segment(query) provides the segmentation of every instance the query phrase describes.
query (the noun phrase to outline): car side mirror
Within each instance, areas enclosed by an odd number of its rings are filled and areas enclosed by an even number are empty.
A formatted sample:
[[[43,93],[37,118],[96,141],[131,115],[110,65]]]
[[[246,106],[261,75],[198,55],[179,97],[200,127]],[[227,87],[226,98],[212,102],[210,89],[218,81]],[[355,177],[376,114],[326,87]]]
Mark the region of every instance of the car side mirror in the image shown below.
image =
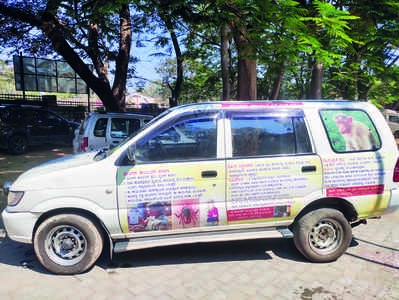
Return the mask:
[[[136,143],[134,143],[130,145],[127,150],[127,156],[129,161],[133,164],[135,163],[136,157]]]

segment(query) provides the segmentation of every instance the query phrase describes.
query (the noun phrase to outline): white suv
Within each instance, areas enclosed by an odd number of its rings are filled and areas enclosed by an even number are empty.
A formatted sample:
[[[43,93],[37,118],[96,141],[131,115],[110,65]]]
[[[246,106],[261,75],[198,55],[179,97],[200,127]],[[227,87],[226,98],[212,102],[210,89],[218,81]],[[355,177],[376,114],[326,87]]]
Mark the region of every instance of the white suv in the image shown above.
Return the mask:
[[[332,262],[345,253],[352,240],[352,227],[366,223],[366,219],[392,212],[399,208],[399,151],[391,132],[380,111],[370,103],[346,101],[253,101],[202,103],[175,107],[160,115],[136,134],[111,150],[79,154],[47,163],[23,173],[14,183],[5,185],[3,190],[7,196],[7,206],[1,216],[10,239],[32,244],[37,257],[44,267],[57,274],[73,274],[83,272],[92,266],[107,245],[115,253],[150,247],[192,243],[267,238],[292,238],[299,251],[309,260],[315,262]]]
[[[90,114],[86,118],[75,132],[75,137],[73,141],[74,153],[92,151],[104,148],[111,148],[119,144],[124,139],[129,136],[151,120],[154,116],[147,115],[124,113],[99,113],[95,112]]]

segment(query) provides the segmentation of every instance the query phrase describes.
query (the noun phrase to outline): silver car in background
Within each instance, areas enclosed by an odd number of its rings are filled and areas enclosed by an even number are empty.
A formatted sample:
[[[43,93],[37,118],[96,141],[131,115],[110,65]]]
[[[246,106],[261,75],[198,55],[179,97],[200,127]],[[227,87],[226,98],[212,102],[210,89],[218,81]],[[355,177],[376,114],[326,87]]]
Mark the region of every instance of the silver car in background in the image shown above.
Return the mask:
[[[94,112],[89,114],[81,124],[78,129],[75,130],[75,137],[73,141],[73,147],[75,153],[85,152],[98,150],[104,148],[111,148],[119,144],[123,140],[139,129],[151,120],[154,116],[148,115],[125,113],[102,113]]]

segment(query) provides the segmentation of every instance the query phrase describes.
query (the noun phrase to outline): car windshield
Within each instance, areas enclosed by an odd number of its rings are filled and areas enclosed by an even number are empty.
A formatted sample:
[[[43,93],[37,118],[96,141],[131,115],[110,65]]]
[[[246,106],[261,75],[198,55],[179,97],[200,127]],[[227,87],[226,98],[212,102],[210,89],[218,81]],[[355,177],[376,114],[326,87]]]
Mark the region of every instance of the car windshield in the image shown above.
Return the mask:
[[[94,157],[94,160],[98,161],[104,159],[112,154],[122,147],[125,144],[132,138],[150,126],[156,122],[160,119],[164,117],[171,112],[171,110],[167,110],[162,113],[156,117],[152,119],[142,127],[136,131],[131,134],[131,135],[127,137],[119,144],[115,147],[111,149],[107,150],[108,149],[100,149]]]

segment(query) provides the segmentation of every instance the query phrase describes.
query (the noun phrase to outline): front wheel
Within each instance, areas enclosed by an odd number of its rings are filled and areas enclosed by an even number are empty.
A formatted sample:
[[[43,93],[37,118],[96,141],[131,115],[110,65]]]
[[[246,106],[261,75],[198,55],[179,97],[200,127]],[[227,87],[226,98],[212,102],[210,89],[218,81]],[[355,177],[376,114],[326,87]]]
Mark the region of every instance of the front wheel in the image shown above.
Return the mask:
[[[51,272],[58,274],[75,274],[84,272],[92,266],[100,255],[103,247],[103,237],[98,227],[90,220],[83,216],[75,214],[61,214],[49,218],[39,225],[34,237],[34,249],[37,257],[42,265]]]
[[[312,211],[301,217],[294,226],[294,242],[298,250],[309,260],[315,262],[330,262],[339,258],[348,248],[352,238],[352,231],[350,225],[342,213],[334,209],[324,208]]]
[[[22,135],[14,135],[10,137],[8,145],[9,152],[10,152],[13,154],[22,154],[26,152],[28,144],[27,141],[26,137]]]

